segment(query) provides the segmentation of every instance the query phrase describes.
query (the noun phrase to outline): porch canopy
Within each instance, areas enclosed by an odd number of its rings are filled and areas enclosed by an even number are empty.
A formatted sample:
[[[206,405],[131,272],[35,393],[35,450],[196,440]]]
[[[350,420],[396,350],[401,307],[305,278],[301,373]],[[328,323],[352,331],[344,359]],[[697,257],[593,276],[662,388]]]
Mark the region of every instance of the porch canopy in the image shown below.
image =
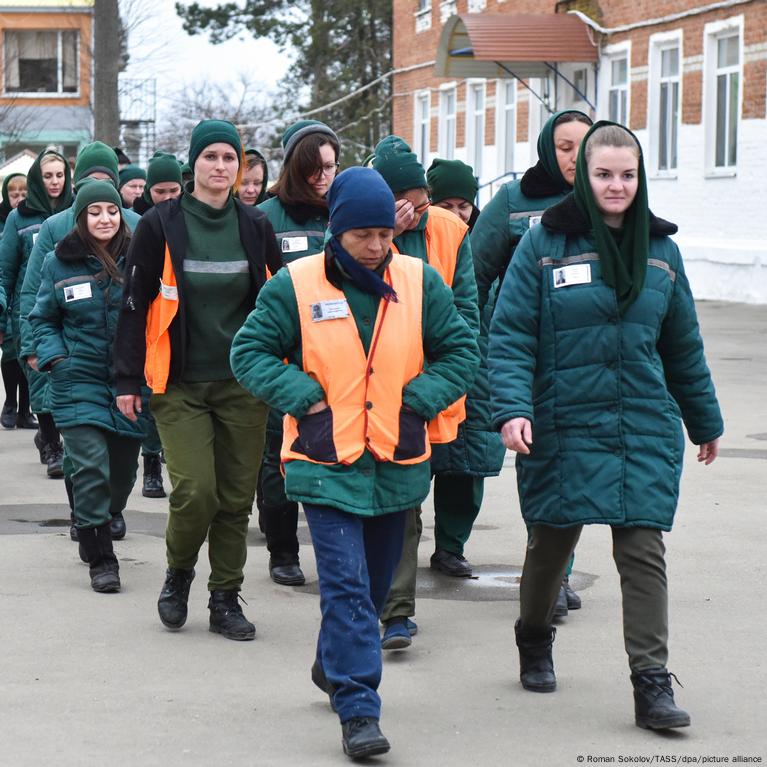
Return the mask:
[[[581,19],[572,14],[477,13],[452,16],[445,24],[439,42],[435,67],[435,76],[454,78],[507,78],[513,75],[519,78],[533,78],[546,77],[557,64],[567,62],[596,63],[598,51],[596,45],[589,37],[589,29]]]

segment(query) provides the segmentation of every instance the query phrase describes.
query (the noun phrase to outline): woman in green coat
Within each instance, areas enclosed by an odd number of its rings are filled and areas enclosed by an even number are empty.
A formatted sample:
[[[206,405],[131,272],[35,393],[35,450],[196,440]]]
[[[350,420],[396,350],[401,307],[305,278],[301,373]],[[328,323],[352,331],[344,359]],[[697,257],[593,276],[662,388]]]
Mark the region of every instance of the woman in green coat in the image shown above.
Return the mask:
[[[64,156],[50,150],[44,150],[38,156],[27,174],[27,197],[8,216],[0,245],[0,262],[5,290],[12,309],[8,324],[4,327],[0,323],[0,335],[8,331],[13,335],[18,354],[21,342],[20,329],[20,296],[32,248],[43,222],[53,214],[69,207],[72,201],[70,168]],[[38,416],[39,430],[35,437],[35,443],[40,453],[40,462],[46,464],[48,478],[63,478],[63,450],[58,429],[51,414],[34,409]],[[24,372],[28,380],[29,387],[34,390],[41,383],[41,373],[25,365]]]
[[[92,588],[98,592],[114,592],[120,589],[119,566],[113,550],[110,523],[114,514],[123,510],[135,481],[142,429],[120,413],[115,404],[112,350],[121,301],[124,262],[130,235],[122,216],[121,198],[112,183],[103,181],[88,181],[79,190],[74,207],[75,227],[45,259],[37,302],[29,317],[35,341],[39,368],[50,375],[50,397],[52,414],[64,437],[68,457],[73,467],[74,516],[83,560],[89,563]]]
[[[283,264],[323,251],[328,218],[326,195],[336,175],[340,150],[338,137],[326,124],[314,120],[301,120],[288,127],[282,138],[284,157],[280,176],[269,191],[270,197],[257,207],[265,213],[273,228]],[[270,411],[267,423],[266,443],[259,479],[258,498],[259,524],[265,535],[270,556],[269,567],[270,576],[276,584],[291,586],[300,585],[306,582],[299,561],[299,544],[297,536],[298,506],[286,498],[283,478],[280,470],[279,449],[282,438],[282,413]]]
[[[699,446],[698,460],[708,465],[716,458],[723,422],[704,354],[694,305],[680,253],[670,237],[677,229],[649,212],[640,144],[626,128],[602,121],[587,132],[578,155],[574,193],[544,213],[541,226],[532,228],[521,240],[502,287],[491,326],[489,360],[494,422],[509,449],[517,451],[517,478],[522,513],[530,532],[520,591],[520,617],[515,626],[523,688],[546,693],[556,688],[552,657],[554,606],[566,565],[585,524],[609,524],[612,529],[614,559],[621,577],[624,635],[634,689],[636,725],[656,730],[689,725],[689,715],[675,706],[669,671],[667,589],[662,532],[671,530],[678,499],[684,446],[680,414],[692,442]]]

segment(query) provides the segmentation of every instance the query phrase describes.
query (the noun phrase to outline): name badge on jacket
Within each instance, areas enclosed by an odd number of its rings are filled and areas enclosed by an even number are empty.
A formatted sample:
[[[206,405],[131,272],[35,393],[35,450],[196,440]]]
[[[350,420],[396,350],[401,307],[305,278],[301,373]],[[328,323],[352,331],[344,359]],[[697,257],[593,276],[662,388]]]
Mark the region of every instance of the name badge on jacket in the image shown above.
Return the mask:
[[[283,237],[281,241],[281,251],[284,253],[289,253],[300,252],[308,249],[308,236],[296,236],[294,237]]]
[[[87,299],[92,297],[91,282],[87,282],[64,287],[64,296],[65,302],[69,302],[82,299]]]
[[[542,215],[537,215],[535,216],[530,216],[529,219],[529,228],[531,229],[535,226],[540,223],[542,219]]]
[[[334,299],[311,304],[311,316],[313,322],[318,322],[349,317],[350,312],[346,299]]]
[[[160,285],[162,297],[167,300],[178,301],[178,290],[177,286],[166,285],[161,281]]]
[[[590,264],[577,264],[564,267],[553,269],[553,283],[555,288],[567,287],[573,285],[591,283],[591,268]]]

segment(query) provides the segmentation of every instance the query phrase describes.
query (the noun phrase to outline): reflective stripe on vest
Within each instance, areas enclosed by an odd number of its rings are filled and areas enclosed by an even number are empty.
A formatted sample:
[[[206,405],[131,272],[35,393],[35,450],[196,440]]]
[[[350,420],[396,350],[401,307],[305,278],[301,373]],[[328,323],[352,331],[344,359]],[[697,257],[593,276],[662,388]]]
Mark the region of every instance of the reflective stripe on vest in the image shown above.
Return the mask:
[[[165,250],[165,257],[159,293],[150,306],[147,316],[145,374],[147,384],[154,394],[165,393],[170,370],[171,350],[169,328],[178,311],[178,289],[169,249],[166,243]]]
[[[468,228],[456,215],[437,206],[430,206],[425,231],[426,250],[428,263],[439,273],[446,285],[452,288],[456,270],[458,254]],[[430,442],[434,444],[445,444],[454,441],[457,437],[459,424],[466,419],[466,394],[439,414],[429,424],[428,430]],[[393,244],[392,252],[399,252]]]
[[[385,278],[397,292],[398,302],[380,300],[369,351],[366,357],[354,317],[347,306],[347,315],[319,321],[321,302],[334,301],[337,308],[346,304],[345,294],[326,279],[324,254],[305,257],[287,264],[295,291],[300,322],[303,370],[323,387],[329,410],[307,416],[299,422],[287,414],[284,419],[284,434],[281,453],[282,461],[302,460],[316,463],[351,464],[360,458],[366,448],[379,460],[412,465],[429,459],[431,452],[425,424],[415,413],[402,412],[402,390],[423,368],[422,306],[423,294],[423,261],[395,254],[386,269]]]

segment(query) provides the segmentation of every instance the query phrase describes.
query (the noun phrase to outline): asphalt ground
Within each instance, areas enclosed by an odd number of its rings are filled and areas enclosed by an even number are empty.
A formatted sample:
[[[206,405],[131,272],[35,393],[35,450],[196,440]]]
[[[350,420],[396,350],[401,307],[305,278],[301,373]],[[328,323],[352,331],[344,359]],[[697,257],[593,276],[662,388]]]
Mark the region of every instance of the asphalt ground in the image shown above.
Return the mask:
[[[418,633],[410,649],[385,654],[381,727],[393,745],[390,753],[369,763],[431,767],[528,765],[734,763],[737,756],[767,761],[765,690],[765,481],[767,477],[767,307],[709,302],[698,304],[706,347],[727,425],[719,460],[707,468],[696,463],[694,448],[688,446],[681,500],[674,531],[666,537],[671,607],[670,669],[678,676],[677,702],[691,713],[692,727],[663,734],[638,729],[633,722],[633,699],[622,639],[619,582],[611,556],[609,529],[587,527],[578,546],[573,581],[584,603],[559,624],[554,653],[559,690],[546,696],[522,690],[512,626],[518,614],[518,577],[524,557],[525,531],[518,510],[512,459],[500,477],[488,480],[484,505],[466,552],[480,577],[458,581],[428,571],[434,541],[428,502],[419,568]],[[208,631],[205,557],[202,551],[185,629],[168,633],[157,619],[156,601],[165,570],[163,534],[167,501],[141,498],[139,481],[127,507],[127,539],[116,544],[124,589],[117,595],[95,594],[68,533],[64,482],[46,479],[27,431],[4,431],[0,436],[0,763],[4,767],[91,765],[313,765],[344,764],[338,720],[309,677],[320,616],[315,567],[306,524],[300,520],[301,558],[308,581],[304,588],[276,587],[267,576],[268,551],[257,529],[251,530],[244,588],[245,612],[257,625],[256,642],[234,643]]]

